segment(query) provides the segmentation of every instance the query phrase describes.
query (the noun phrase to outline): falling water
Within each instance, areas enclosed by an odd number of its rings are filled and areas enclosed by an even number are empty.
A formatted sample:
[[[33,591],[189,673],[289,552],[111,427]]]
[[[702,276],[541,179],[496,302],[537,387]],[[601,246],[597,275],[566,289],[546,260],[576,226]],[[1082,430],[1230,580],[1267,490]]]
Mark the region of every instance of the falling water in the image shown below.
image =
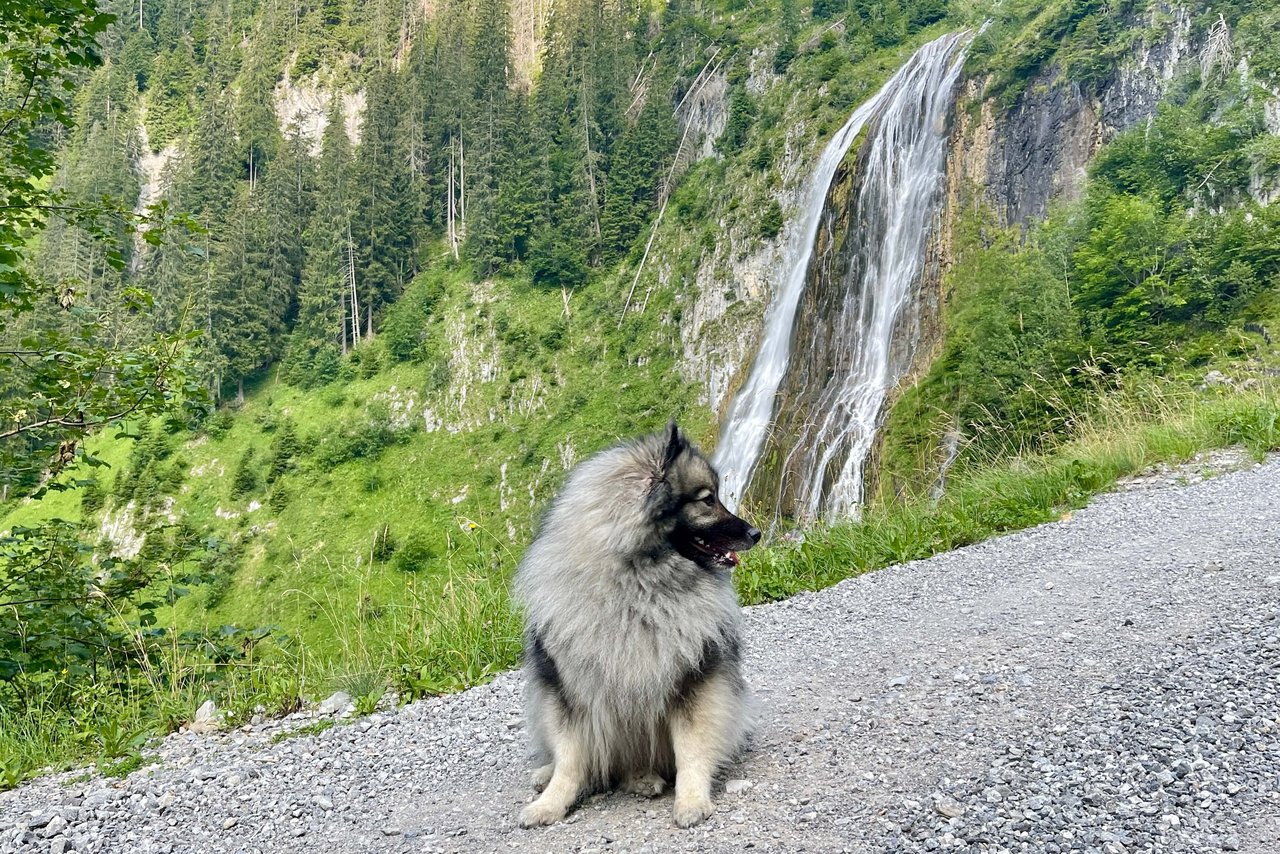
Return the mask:
[[[721,495],[729,507],[736,507],[750,479],[766,438],[772,418],[774,399],[787,367],[791,345],[791,332],[798,303],[803,290],[817,230],[832,177],[851,144],[859,135],[868,118],[876,112],[889,90],[887,86],[857,109],[843,127],[830,140],[803,191],[800,217],[793,221],[780,268],[786,271],[786,279],[766,313],[764,338],[747,380],[734,399],[718,443],[713,461],[721,475]]]
[[[734,399],[715,454],[726,502],[735,507],[749,487],[777,417],[776,400],[791,361],[797,309],[811,275],[810,264],[833,178],[851,144],[868,124],[872,126],[858,153],[858,181],[850,221],[856,224],[848,264],[830,323],[832,353],[824,354],[824,370],[812,373],[796,442],[787,450],[780,477],[792,495],[792,512],[806,519],[855,513],[863,496],[863,467],[889,385],[897,379],[889,368],[894,331],[923,266],[926,243],[942,182],[949,116],[967,35],[955,32],[922,46],[872,99],[861,105],[826,147],[802,198],[802,216],[791,234],[785,256],[786,279],[767,312],[764,337],[748,379]],[[829,258],[816,258],[814,265],[831,263]]]

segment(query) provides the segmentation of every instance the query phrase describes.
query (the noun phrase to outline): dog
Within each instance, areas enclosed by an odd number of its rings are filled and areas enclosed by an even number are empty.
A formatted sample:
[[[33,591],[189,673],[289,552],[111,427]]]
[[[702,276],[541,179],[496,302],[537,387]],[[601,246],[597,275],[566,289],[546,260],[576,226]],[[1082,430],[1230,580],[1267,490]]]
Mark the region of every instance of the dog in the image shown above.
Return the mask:
[[[731,578],[739,552],[758,544],[762,533],[719,503],[717,472],[672,420],[665,431],[607,449],[578,465],[554,500],[516,573],[515,592],[524,609],[527,719],[538,767],[532,779],[537,798],[518,815],[521,827],[549,825],[561,820],[583,795],[619,786],[625,791],[655,798],[674,780],[673,822],[682,828],[696,825],[713,813],[710,791],[713,775],[742,749],[751,727],[751,702],[742,671],[741,611]]]

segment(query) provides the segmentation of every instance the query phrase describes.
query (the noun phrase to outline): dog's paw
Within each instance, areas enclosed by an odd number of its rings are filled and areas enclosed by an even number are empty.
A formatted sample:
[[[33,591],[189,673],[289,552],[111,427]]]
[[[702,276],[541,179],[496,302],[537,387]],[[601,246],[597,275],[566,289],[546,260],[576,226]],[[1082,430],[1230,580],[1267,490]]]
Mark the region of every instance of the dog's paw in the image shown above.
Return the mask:
[[[524,808],[519,815],[519,823],[522,828],[530,828],[551,825],[563,819],[567,810],[561,805],[549,802],[544,798],[540,798]]]
[[[533,790],[537,793],[542,792],[549,783],[553,775],[554,769],[554,763],[548,763],[534,770],[531,775],[531,783]]]
[[[710,799],[704,795],[677,798],[673,811],[673,818],[676,825],[682,828],[689,828],[701,823],[712,814],[714,808]]]
[[[658,797],[665,791],[667,783],[660,775],[651,772],[644,774],[638,774],[630,777],[624,781],[621,788],[624,792],[649,798]]]

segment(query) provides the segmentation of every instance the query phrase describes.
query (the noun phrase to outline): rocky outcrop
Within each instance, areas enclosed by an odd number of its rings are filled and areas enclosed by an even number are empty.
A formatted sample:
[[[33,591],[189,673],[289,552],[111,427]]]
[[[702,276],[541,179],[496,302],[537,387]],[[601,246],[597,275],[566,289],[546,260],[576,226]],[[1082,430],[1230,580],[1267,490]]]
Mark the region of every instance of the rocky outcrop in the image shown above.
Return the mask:
[[[358,144],[366,102],[365,91],[337,94],[321,86],[315,76],[294,81],[287,72],[276,86],[273,93],[274,107],[282,132],[286,133],[295,125],[303,137],[311,143],[313,154],[319,154],[320,144],[334,97],[340,97],[345,129],[352,144]]]
[[[969,103],[960,109],[977,110],[981,118],[960,125],[953,146],[957,151],[950,164],[959,168],[959,183],[982,188],[983,196],[1008,224],[1027,224],[1043,217],[1052,201],[1077,199],[1083,186],[1087,165],[1100,147],[1120,132],[1152,117],[1175,76],[1198,57],[1192,38],[1190,12],[1182,8],[1147,11],[1145,19],[1133,21],[1156,35],[1137,44],[1128,60],[1095,93],[1063,78],[1061,67],[1053,63],[1035,77],[1012,109],[996,111],[990,102],[981,102],[984,81],[969,80]]]

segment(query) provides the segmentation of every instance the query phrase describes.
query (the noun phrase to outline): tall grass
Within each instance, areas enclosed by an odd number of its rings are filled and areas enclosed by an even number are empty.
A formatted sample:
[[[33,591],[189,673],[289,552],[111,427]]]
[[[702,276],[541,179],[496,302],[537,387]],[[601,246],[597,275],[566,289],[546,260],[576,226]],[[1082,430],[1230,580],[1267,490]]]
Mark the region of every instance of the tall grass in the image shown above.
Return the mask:
[[[1043,454],[991,454],[954,473],[941,500],[920,497],[868,507],[859,521],[819,528],[751,555],[738,572],[739,589],[745,603],[759,603],[786,598],[802,590],[815,590],[868,571],[937,554],[1007,532],[1057,519],[1125,476],[1142,471],[1157,462],[1181,462],[1206,449],[1243,445],[1256,457],[1280,448],[1280,396],[1274,386],[1212,397],[1183,386],[1153,381],[1104,399],[1096,410],[1075,422],[1072,439]]]

